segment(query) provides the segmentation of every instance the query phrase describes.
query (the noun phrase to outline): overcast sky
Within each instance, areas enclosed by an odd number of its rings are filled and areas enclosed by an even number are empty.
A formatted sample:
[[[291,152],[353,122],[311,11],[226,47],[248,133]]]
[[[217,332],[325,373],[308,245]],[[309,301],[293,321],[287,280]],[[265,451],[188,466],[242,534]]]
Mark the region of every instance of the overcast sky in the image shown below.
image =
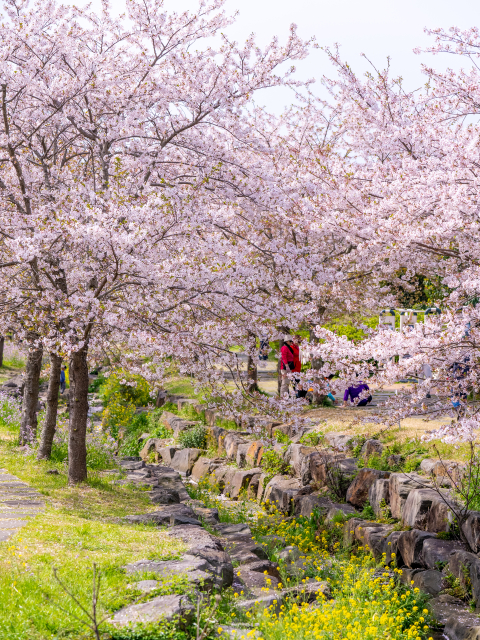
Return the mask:
[[[331,46],[337,42],[341,45],[344,58],[358,71],[366,70],[365,62],[359,55],[363,52],[379,66],[383,68],[387,56],[392,57],[392,67],[397,75],[402,75],[408,88],[416,88],[425,81],[420,71],[421,59],[442,68],[455,63],[453,56],[417,56],[412,51],[415,46],[427,46],[430,39],[424,33],[424,27],[444,27],[457,26],[464,28],[480,25],[480,2],[475,0],[340,0],[227,0],[226,11],[232,13],[239,10],[237,22],[228,29],[231,38],[241,42],[252,33],[256,33],[259,44],[266,44],[274,34],[284,41],[288,34],[289,25],[293,22],[298,25],[299,33],[304,39],[314,36],[320,46]],[[333,75],[324,53],[314,50],[307,60],[297,63],[298,76],[303,79],[314,77],[320,81],[323,74]],[[266,92],[257,99],[276,111],[282,110],[292,100],[290,92]],[[177,11],[188,9],[194,11],[197,5],[196,0],[165,0],[165,6]],[[111,0],[112,6],[123,10],[124,0]]]

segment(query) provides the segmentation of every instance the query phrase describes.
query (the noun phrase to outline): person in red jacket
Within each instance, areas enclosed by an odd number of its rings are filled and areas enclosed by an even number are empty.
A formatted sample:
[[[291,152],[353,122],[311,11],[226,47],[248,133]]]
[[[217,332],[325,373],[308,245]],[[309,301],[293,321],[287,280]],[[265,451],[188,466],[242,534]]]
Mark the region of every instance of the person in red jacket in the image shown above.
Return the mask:
[[[297,336],[295,336],[295,342],[292,336],[287,335],[284,339],[284,344],[281,348],[280,366],[282,379],[281,380],[280,396],[283,397],[286,392],[288,394],[290,380],[287,374],[301,371],[300,351]]]

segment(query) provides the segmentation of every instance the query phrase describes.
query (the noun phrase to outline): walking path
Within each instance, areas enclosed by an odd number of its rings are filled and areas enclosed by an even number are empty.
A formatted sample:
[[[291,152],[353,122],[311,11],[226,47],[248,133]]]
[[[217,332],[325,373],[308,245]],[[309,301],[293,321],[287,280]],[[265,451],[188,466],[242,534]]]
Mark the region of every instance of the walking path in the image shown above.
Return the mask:
[[[0,541],[4,541],[17,533],[19,529],[26,525],[28,521],[26,518],[32,517],[41,512],[44,508],[43,496],[34,489],[14,476],[8,473],[7,469],[0,469]]]

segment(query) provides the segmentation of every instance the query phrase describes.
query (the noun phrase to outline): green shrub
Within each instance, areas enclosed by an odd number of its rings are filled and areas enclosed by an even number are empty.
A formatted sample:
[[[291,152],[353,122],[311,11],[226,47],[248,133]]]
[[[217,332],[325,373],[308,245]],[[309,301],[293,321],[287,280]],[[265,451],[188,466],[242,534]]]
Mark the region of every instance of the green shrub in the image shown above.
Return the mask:
[[[178,439],[181,445],[187,448],[192,448],[205,449],[207,445],[207,430],[203,425],[199,424],[190,429],[181,432]]]
[[[149,384],[143,377],[120,370],[110,374],[99,388],[99,394],[104,405],[107,406],[113,398],[118,398],[120,402],[126,405],[131,404],[138,406],[145,406],[152,401]]]
[[[89,386],[89,390],[88,388],[89,393],[96,393],[104,383],[105,383],[106,379],[103,374],[99,374],[92,382]]]
[[[292,470],[291,466],[285,462],[282,455],[273,449],[268,449],[264,451],[262,459],[262,467],[267,475],[266,484],[273,476],[278,475],[290,474]]]

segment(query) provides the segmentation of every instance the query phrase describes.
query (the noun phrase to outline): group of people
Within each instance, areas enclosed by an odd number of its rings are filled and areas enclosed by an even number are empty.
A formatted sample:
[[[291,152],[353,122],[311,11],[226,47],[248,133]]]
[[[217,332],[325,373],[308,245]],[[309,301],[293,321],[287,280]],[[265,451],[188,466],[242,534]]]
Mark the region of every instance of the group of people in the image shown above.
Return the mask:
[[[281,379],[280,396],[282,397],[289,392],[290,379],[288,374],[293,373],[300,373],[302,364],[301,353],[301,336],[297,335],[288,335],[284,337],[284,343],[280,351],[280,367]],[[345,390],[343,401],[343,406],[349,406],[349,402],[357,406],[365,406],[372,401],[372,394],[366,394],[369,390],[369,386],[360,380],[358,385],[352,385]],[[293,376],[293,385],[297,398],[301,398],[306,396],[308,392],[308,383],[306,390],[300,381],[300,377]],[[332,393],[328,391],[327,396],[334,404],[339,404]]]

